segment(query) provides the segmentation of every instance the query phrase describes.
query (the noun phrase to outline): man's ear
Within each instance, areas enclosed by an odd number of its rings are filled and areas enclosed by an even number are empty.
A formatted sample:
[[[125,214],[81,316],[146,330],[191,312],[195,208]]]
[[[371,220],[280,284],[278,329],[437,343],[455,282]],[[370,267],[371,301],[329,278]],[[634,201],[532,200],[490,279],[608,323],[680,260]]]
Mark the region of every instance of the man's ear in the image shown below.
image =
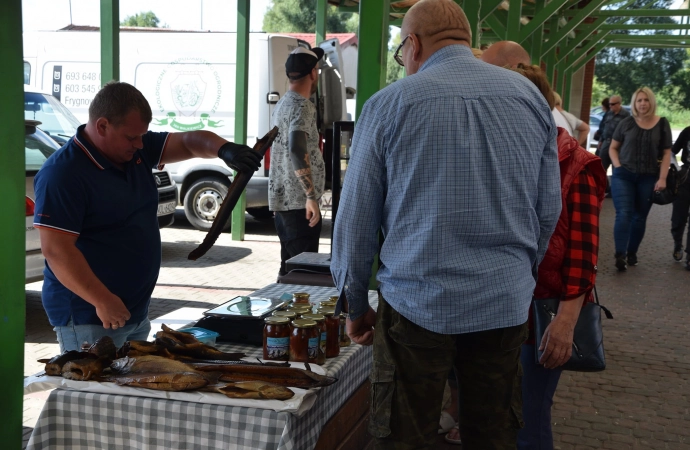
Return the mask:
[[[96,130],[99,135],[99,136],[104,137],[106,134],[109,123],[107,119],[103,117],[100,118],[96,120]]]
[[[422,56],[422,45],[421,41],[416,34],[410,34],[410,43],[412,46],[412,57],[413,61],[417,63],[421,60]]]

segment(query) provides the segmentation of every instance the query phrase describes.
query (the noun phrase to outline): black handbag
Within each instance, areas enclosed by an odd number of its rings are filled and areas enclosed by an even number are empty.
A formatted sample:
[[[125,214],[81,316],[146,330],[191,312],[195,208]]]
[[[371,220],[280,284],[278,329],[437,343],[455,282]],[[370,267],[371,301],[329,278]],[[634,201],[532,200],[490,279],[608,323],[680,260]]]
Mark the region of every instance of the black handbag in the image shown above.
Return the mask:
[[[671,163],[666,180],[666,188],[661,191],[655,191],[652,200],[654,204],[665,205],[673,202],[677,196],[680,186],[686,182],[688,178],[688,169],[684,166],[679,170],[677,169],[675,164]]]
[[[560,368],[567,370],[585,372],[592,372],[603,371],[606,367],[601,318],[602,309],[608,319],[613,319],[611,312],[605,307],[599,304],[596,288],[594,288],[593,294],[596,302],[588,302],[582,306],[574,332],[572,354],[569,361]],[[534,321],[535,349],[535,362],[540,365],[539,360],[543,353],[539,347],[545,330],[557,313],[560,299],[556,298],[532,300],[532,309]]]

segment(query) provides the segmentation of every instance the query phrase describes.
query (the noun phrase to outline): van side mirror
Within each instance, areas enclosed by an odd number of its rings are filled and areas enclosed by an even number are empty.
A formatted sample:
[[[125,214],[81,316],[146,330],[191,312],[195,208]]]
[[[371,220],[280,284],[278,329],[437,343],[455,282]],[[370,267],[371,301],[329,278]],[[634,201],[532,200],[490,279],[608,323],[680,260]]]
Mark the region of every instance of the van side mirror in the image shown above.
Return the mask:
[[[275,104],[279,101],[280,97],[280,94],[277,92],[271,92],[267,94],[267,103],[270,104]]]

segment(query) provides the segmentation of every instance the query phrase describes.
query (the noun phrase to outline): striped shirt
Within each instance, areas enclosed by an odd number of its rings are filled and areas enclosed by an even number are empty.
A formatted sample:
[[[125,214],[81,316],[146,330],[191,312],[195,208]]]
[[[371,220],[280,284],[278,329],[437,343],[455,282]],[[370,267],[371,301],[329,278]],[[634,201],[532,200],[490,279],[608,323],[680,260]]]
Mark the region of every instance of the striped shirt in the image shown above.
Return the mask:
[[[526,322],[538,267],[561,211],[560,180],[556,141],[557,131],[549,108],[541,94],[531,82],[519,74],[476,60],[467,46],[450,45],[434,53],[416,73],[379,91],[365,104],[357,124],[335,226],[331,268],[338,290],[345,294],[352,320],[366,313],[368,281],[375,252],[379,250],[377,235],[380,229],[385,239],[380,251],[381,266],[377,274],[382,295],[391,306],[415,324],[437,333],[458,334],[519,325]]]

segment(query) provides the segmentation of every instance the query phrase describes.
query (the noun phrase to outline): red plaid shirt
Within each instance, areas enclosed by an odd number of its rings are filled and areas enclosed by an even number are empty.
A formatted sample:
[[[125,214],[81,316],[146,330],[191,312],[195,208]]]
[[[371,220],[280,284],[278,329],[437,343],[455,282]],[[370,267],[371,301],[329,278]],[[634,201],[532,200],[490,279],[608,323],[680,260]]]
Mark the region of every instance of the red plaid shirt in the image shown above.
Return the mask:
[[[595,179],[586,167],[576,176],[571,185],[566,200],[570,223],[568,244],[562,268],[563,284],[562,298],[566,300],[576,298],[584,294],[589,294],[593,288],[597,269],[599,238],[599,218],[600,208],[597,196]]]

